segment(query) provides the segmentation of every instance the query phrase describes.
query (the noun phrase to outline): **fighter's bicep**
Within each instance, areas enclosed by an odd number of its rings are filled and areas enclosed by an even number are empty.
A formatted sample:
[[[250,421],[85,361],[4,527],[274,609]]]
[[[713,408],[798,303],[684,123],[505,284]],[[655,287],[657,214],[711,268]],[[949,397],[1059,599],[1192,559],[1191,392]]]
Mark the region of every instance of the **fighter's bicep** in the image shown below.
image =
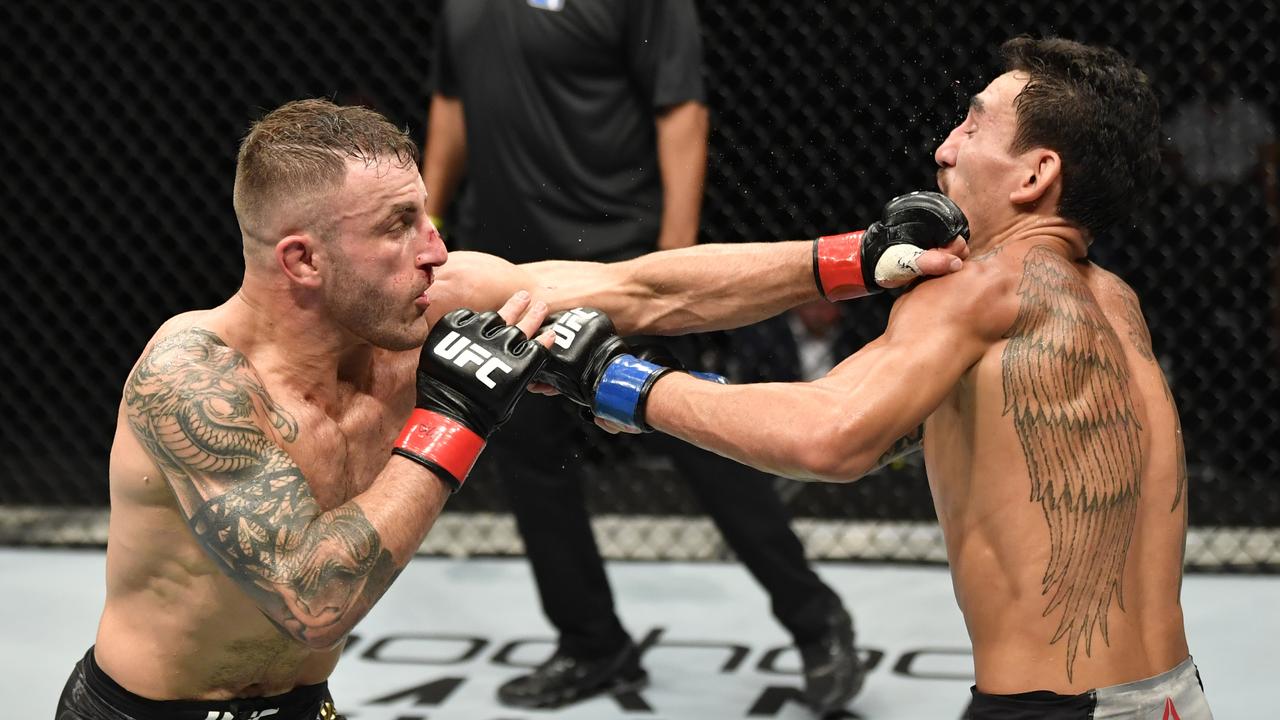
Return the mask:
[[[601,307],[624,322],[632,311],[634,298],[648,296],[631,277],[628,263],[602,263],[582,261],[543,261],[516,265],[489,254],[470,252],[451,253],[449,261],[438,271],[436,284],[431,291],[432,305],[429,316],[432,322],[452,310],[463,307],[479,311],[499,309],[516,291],[527,291],[537,300],[545,301],[553,312],[581,306]]]
[[[523,290],[536,294],[535,279],[525,268],[492,255],[475,252],[460,251],[450,253],[448,261],[436,271],[436,280],[428,292],[431,303],[428,313],[429,321],[433,324],[444,315],[460,307],[478,312],[497,311],[516,291]]]
[[[943,400],[963,370],[951,355],[931,352],[929,348],[942,346],[922,343],[909,345],[906,335],[891,341],[882,336],[842,362],[816,383],[829,386],[836,392],[831,394],[846,406],[841,415],[860,419],[853,426],[858,433],[873,433],[876,458],[891,450],[893,444],[919,427]]]
[[[883,425],[886,446],[914,430],[937,408],[969,369],[978,362],[999,336],[989,317],[979,317],[971,302],[962,296],[963,286],[944,287],[949,278],[928,282],[897,300],[885,332],[881,336],[835,367],[828,376],[828,381],[843,384],[851,403]]]

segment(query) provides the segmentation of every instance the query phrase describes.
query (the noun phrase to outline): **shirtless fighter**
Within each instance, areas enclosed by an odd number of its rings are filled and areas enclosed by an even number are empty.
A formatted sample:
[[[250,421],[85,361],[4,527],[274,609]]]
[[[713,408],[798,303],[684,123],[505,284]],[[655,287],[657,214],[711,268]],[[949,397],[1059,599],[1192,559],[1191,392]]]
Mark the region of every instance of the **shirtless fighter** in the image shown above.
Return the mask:
[[[427,218],[414,142],[378,114],[322,101],[301,101],[278,108],[255,125],[240,146],[234,195],[246,267],[241,290],[217,308],[180,314],[160,326],[126,380],[110,465],[111,514],[107,555],[107,596],[95,644],[75,667],[58,705],[58,719],[242,720],[338,717],[325,687],[347,636],[407,563],[494,429],[502,423],[546,356],[544,346],[528,339],[552,309],[591,304],[608,309],[627,332],[709,328],[774,314],[818,296],[812,268],[867,263],[867,283],[891,285],[955,270],[962,247],[922,252],[956,236],[959,211],[939,196],[910,196],[891,206],[893,212],[859,239],[692,248],[615,265],[544,263],[516,267],[491,256],[461,253],[445,268],[446,250]],[[739,281],[753,285],[749,304],[740,300]],[[425,612],[434,602],[447,613],[448,601],[423,598]],[[457,308],[499,309],[478,315]]]
[[[1116,232],[1158,164],[1159,109],[1144,75],[1114,51],[1059,39],[1018,38],[1002,46],[1008,70],[971,99],[968,115],[936,151],[939,187],[963,210],[970,223],[972,257],[958,273],[922,283],[897,299],[884,334],[834,368],[827,377],[808,383],[727,386],[697,381],[631,357],[590,309],[566,314],[580,328],[570,347],[555,346],[541,378],[594,411],[606,426],[637,431],[646,425],[772,473],[838,482],[851,482],[892,457],[922,445],[930,486],[945,539],[958,601],[972,639],[976,679],[969,717],[1012,719],[1123,718],[1200,720],[1212,717],[1185,639],[1180,596],[1187,513],[1186,475],[1180,425],[1170,390],[1156,360],[1136,295],[1124,282],[1086,259],[1092,241],[1119,241]]]

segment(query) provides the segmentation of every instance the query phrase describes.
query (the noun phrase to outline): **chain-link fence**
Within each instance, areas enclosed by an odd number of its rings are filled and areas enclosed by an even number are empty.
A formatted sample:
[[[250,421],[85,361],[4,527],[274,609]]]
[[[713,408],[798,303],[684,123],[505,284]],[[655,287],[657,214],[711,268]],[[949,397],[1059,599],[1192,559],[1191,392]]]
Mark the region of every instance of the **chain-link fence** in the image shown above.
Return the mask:
[[[1150,74],[1165,110],[1168,159],[1136,223],[1096,242],[1094,258],[1129,281],[1142,297],[1156,348],[1182,411],[1192,495],[1189,563],[1209,567],[1280,568],[1280,382],[1277,378],[1277,207],[1264,168],[1275,174],[1275,124],[1280,107],[1280,6],[1270,0],[1100,3],[972,2],[707,2],[699,3],[713,123],[702,238],[708,241],[810,237],[873,219],[885,198],[933,183],[932,151],[997,68],[995,49],[1007,36],[1055,34],[1118,47]],[[0,140],[3,144],[5,315],[0,334],[0,491],[9,542],[101,542],[108,457],[122,382],[146,339],[163,319],[184,309],[214,306],[237,288],[242,260],[230,196],[237,141],[253,118],[287,100],[316,95],[372,106],[423,137],[436,3],[407,0],[259,2],[245,0],[25,1],[0,4]],[[907,463],[849,486],[781,485],[812,555],[833,558],[942,559],[932,507],[919,465]],[[588,492],[606,554],[630,557],[714,557],[721,553],[717,539],[665,458],[591,440],[583,454],[595,478]],[[458,496],[427,542],[434,553],[508,553],[520,550],[498,485],[480,482]],[[762,374],[747,338],[740,334],[708,339],[705,353],[745,379]],[[888,301],[867,300],[841,322],[847,334],[865,341],[882,329]],[[51,525],[51,507],[71,520]]]

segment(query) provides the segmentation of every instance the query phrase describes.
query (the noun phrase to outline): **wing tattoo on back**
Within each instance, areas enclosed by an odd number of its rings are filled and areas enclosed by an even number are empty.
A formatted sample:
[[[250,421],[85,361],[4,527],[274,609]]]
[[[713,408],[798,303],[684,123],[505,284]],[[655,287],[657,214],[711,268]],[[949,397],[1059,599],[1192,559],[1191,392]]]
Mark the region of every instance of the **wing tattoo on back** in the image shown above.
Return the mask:
[[[1027,253],[1019,289],[1020,307],[1002,356],[1004,415],[1011,415],[1030,473],[1032,501],[1040,503],[1048,524],[1051,547],[1041,593],[1049,598],[1043,616],[1061,612],[1061,619],[1050,645],[1066,637],[1068,680],[1082,640],[1089,656],[1095,627],[1108,645],[1107,615],[1113,598],[1123,612],[1122,577],[1136,516],[1142,458],[1139,424],[1130,392],[1128,370],[1118,337],[1081,279],[1047,248],[1036,248]]]

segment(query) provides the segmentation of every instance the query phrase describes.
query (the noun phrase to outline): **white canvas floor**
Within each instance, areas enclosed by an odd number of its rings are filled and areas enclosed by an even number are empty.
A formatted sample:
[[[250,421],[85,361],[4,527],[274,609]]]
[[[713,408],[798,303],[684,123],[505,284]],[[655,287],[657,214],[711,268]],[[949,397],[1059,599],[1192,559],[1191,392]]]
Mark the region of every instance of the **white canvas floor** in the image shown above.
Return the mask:
[[[656,641],[644,656],[652,687],[626,698],[599,698],[559,711],[517,711],[499,707],[493,699],[496,686],[549,654],[552,635],[539,609],[530,575],[522,559],[452,560],[417,558],[360,627],[330,684],[339,710],[356,720],[471,720],[659,718],[663,720],[741,718],[810,718],[787,690],[799,687],[798,658],[769,614],[766,597],[739,565],[714,563],[613,563],[609,569],[623,620],[635,638]],[[818,572],[838,590],[855,615],[861,645],[880,656],[863,692],[851,705],[849,717],[883,720],[954,719],[964,710],[971,681],[968,642],[944,568],[882,565],[821,564]],[[103,594],[104,554],[99,551],[0,549],[0,697],[5,698],[4,718],[50,718],[69,669],[91,643]],[[1190,642],[1218,720],[1272,716],[1279,661],[1274,651],[1280,635],[1280,576],[1189,576],[1184,585],[1184,601]]]

